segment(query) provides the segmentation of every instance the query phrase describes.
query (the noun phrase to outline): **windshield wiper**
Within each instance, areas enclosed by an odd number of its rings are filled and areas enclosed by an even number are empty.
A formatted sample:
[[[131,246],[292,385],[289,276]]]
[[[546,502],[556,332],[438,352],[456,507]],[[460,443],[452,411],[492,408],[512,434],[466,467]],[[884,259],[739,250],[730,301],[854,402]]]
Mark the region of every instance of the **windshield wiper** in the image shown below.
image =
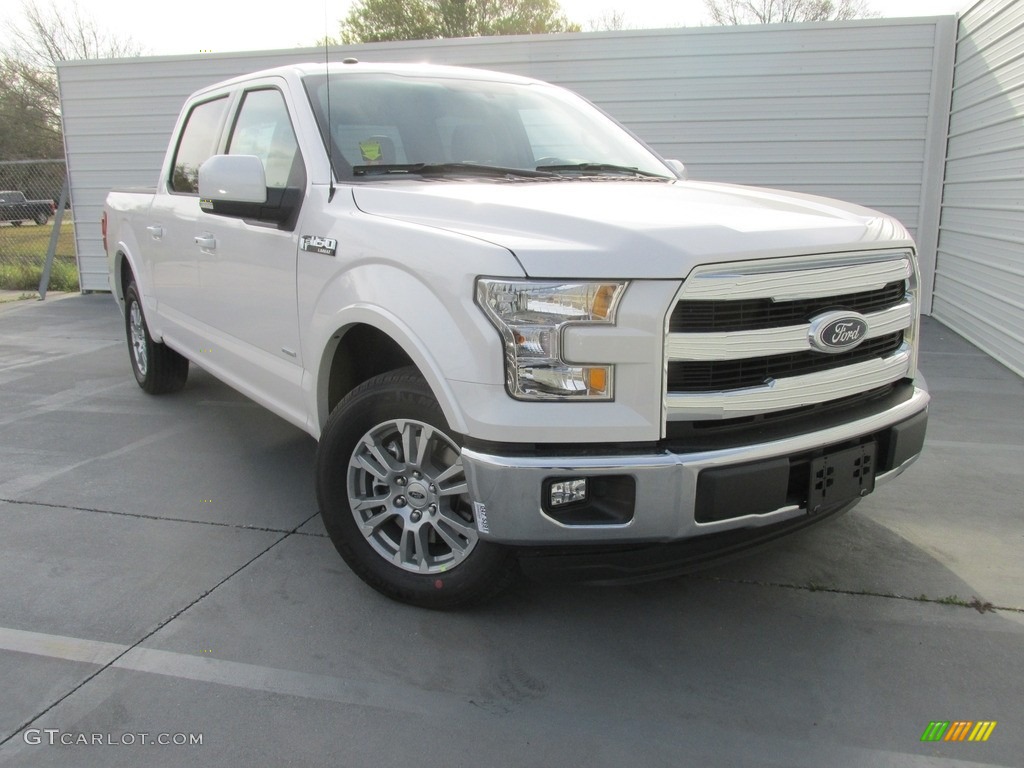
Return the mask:
[[[380,175],[418,175],[422,176],[441,175],[476,175],[498,177],[510,176],[527,177],[550,177],[554,174],[545,170],[535,170],[488,165],[465,162],[450,162],[446,163],[424,163],[361,165],[353,166],[353,174],[357,176]]]
[[[577,171],[583,173],[594,173],[599,174],[604,173],[625,174],[656,178],[663,178],[670,181],[672,176],[639,170],[638,168],[604,163],[586,162],[584,163],[549,165],[537,166],[537,171],[555,172]]]

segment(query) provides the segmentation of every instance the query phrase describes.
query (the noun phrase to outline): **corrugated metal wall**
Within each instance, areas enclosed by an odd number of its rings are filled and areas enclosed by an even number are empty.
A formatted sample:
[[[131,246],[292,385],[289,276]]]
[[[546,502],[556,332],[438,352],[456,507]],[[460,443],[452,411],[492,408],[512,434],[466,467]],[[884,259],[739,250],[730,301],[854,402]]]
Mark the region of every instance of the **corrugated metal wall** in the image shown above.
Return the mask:
[[[666,156],[684,160],[693,178],[780,187],[848,199],[896,215],[917,235],[928,287],[935,250],[955,22],[952,17],[770,26],[685,29],[376,44],[332,50],[332,60],[351,54],[366,60],[421,61],[479,66],[545,79],[576,90],[607,110]],[[324,52],[308,49],[257,54],[234,54],[65,63],[59,71],[83,290],[106,290],[107,280],[98,224],[106,191],[115,186],[153,185],[171,129],[185,95],[199,87],[236,74],[295,61],[320,60]]]
[[[934,315],[1024,377],[1024,4],[1018,0],[981,0],[962,15],[958,38],[934,295]]]

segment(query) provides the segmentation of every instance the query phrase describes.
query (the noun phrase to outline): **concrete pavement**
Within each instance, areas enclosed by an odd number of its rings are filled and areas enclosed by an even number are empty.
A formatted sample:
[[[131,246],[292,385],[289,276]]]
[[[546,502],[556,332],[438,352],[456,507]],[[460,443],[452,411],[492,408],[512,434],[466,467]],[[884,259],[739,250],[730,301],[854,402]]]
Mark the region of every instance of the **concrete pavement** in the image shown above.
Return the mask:
[[[934,397],[926,454],[905,476],[879,490],[851,513],[755,555],[685,578],[627,587],[595,588],[524,583],[502,600],[473,612],[433,613],[392,603],[363,585],[337,556],[317,518],[312,479],[313,440],[194,367],[185,391],[172,397],[146,397],[131,376],[120,317],[109,295],[89,295],[52,302],[21,301],[0,307],[0,752],[0,764],[16,766],[339,765],[556,766],[886,766],[1019,765],[1024,748],[1020,681],[1024,667],[1024,382],[935,321],[925,321],[922,364]],[[997,721],[988,742],[920,742],[925,728],[933,721]]]

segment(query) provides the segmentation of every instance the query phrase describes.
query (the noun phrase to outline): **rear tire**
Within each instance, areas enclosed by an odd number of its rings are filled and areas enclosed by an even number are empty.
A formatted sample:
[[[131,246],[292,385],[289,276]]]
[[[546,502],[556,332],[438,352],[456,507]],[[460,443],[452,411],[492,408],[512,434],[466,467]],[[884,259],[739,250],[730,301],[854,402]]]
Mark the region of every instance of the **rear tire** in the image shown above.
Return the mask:
[[[480,538],[462,467],[461,437],[450,429],[427,383],[415,369],[407,368],[373,377],[347,395],[332,412],[319,442],[316,467],[318,500],[323,521],[334,545],[351,569],[370,586],[395,600],[426,608],[449,608],[487,601],[508,587],[518,575],[518,565],[510,550]]]
[[[143,311],[136,282],[131,281],[125,291],[125,325],[131,363],[136,380],[140,387],[149,394],[164,394],[180,390],[186,384],[190,361],[162,343],[155,342],[150,335]]]
[[[49,216],[44,213],[40,212],[34,216],[34,220],[37,225],[44,225],[49,221]]]

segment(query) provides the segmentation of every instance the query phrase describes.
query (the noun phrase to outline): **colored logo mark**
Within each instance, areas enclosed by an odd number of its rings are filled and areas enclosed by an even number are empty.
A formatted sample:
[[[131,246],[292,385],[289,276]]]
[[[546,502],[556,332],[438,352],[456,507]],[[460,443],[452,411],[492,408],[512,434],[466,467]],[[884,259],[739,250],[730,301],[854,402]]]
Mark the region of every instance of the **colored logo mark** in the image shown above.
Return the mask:
[[[983,742],[988,740],[997,725],[997,721],[931,721],[921,737],[921,742],[954,741],[960,742],[965,741]]]

